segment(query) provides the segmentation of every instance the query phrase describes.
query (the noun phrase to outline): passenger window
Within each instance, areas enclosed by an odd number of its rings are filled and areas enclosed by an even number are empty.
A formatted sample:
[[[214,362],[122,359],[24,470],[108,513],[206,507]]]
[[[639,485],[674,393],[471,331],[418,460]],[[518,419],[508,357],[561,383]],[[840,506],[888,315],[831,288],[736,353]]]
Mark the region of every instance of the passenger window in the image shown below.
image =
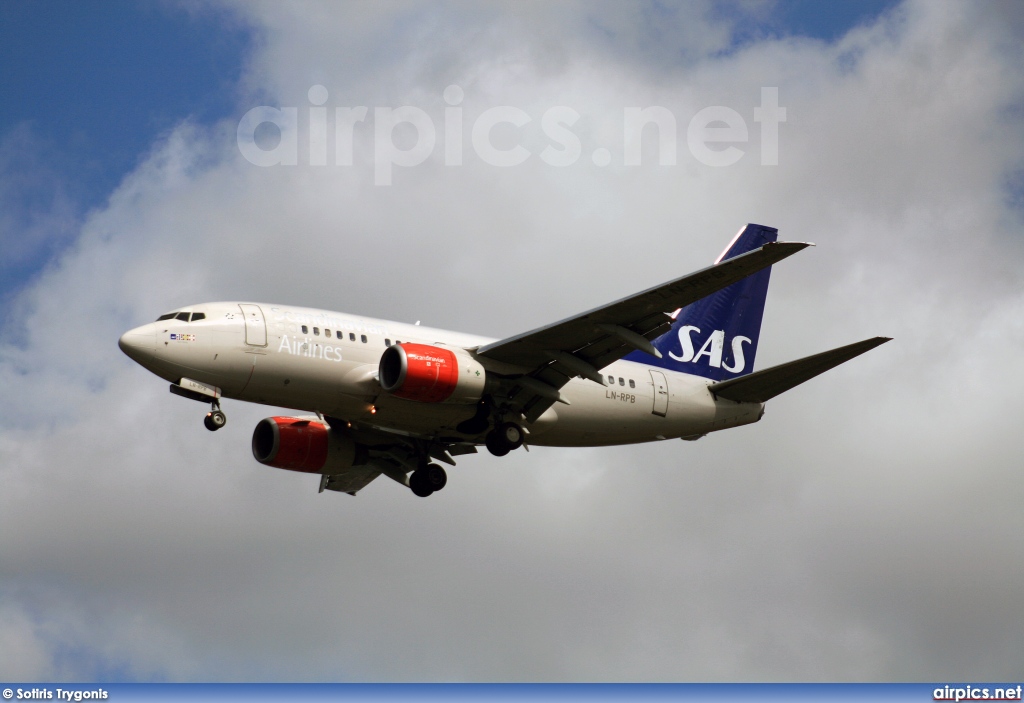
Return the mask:
[[[196,321],[205,319],[205,313],[198,312],[196,313],[192,313],[191,320],[192,321]]]
[[[624,386],[625,385],[624,380],[622,377],[619,377],[618,382],[620,386]]]
[[[614,385],[615,381],[615,378],[612,376],[608,376],[608,380],[609,384]]]
[[[188,322],[189,320],[190,313],[186,312],[181,312],[176,315],[176,319]]]
[[[363,343],[367,343],[367,339],[366,335],[361,335],[361,342]]]
[[[629,387],[631,388],[635,388],[635,383],[633,379],[630,379],[629,382]]]
[[[339,330],[337,331],[336,332],[336,336],[339,340],[343,339],[343,335],[341,331]]]
[[[318,336],[320,335],[320,331],[318,327],[314,327],[313,330],[314,335]]]
[[[302,333],[304,334],[308,334],[308,329],[307,325],[302,325],[301,328]]]
[[[385,338],[385,343],[386,347],[390,347],[391,345],[391,340],[387,338]]]
[[[326,337],[332,337],[331,332],[330,330],[325,328],[324,333]]]
[[[352,342],[356,341],[356,337],[355,334],[350,332],[349,334],[349,338]]]
[[[167,313],[162,315],[157,318],[157,321],[162,321],[175,318],[178,312]]]

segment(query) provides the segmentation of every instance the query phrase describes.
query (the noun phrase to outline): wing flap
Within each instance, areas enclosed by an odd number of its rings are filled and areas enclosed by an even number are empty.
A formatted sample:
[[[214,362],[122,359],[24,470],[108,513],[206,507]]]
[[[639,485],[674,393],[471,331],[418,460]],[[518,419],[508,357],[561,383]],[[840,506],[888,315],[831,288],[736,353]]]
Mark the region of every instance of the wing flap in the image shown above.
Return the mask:
[[[891,340],[886,337],[876,337],[772,367],[744,376],[710,385],[709,390],[717,397],[740,402],[764,402],[804,382]]]
[[[381,473],[381,469],[370,464],[348,468],[342,472],[322,476],[320,490],[329,490],[348,493],[353,495],[377,478]]]

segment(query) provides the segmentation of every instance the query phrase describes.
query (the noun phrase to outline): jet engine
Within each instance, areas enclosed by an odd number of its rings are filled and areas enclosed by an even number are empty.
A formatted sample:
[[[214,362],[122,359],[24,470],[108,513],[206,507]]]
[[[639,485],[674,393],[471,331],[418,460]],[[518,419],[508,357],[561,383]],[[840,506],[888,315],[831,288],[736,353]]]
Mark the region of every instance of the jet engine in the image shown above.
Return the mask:
[[[258,462],[272,467],[307,473],[334,474],[366,461],[366,450],[349,436],[329,429],[325,424],[314,420],[289,417],[270,417],[260,421],[255,428],[252,439],[252,453]]]
[[[478,402],[484,394],[487,377],[484,367],[465,350],[423,344],[401,343],[387,348],[381,357],[378,376],[382,389],[399,398],[429,403],[451,403],[470,404]]]

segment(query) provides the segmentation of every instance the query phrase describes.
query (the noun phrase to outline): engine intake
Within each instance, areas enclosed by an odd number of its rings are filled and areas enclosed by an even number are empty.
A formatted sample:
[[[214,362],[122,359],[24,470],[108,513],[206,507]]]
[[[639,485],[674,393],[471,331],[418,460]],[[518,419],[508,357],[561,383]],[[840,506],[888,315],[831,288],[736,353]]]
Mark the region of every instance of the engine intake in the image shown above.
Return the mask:
[[[478,402],[483,395],[486,382],[486,372],[481,364],[463,350],[422,344],[402,343],[391,346],[385,350],[380,360],[378,377],[382,388],[387,392],[399,398],[429,403],[452,403],[469,404]]]
[[[331,430],[323,423],[311,420],[291,417],[270,417],[260,421],[255,428],[252,439],[252,450],[254,458],[264,465],[300,472],[328,474],[336,473],[365,461],[365,450],[350,437]]]

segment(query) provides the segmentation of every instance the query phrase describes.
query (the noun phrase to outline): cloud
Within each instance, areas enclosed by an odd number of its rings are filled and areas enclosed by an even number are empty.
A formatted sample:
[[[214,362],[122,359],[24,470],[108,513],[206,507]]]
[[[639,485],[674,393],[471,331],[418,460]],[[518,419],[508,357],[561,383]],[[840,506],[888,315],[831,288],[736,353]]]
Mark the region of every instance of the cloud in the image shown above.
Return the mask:
[[[372,12],[358,5],[285,12],[275,3],[235,7],[263,36],[245,81],[253,98],[299,109],[299,165],[256,168],[235,147],[235,124],[182,124],[159,143],[102,208],[87,215],[72,246],[17,297],[0,344],[0,475],[0,614],[4,678],[436,680],[1001,679],[1015,674],[1021,643],[1022,485],[1014,408],[1024,382],[1015,365],[1022,343],[1021,214],[1008,187],[1022,166],[1020,23],[956,3],[908,2],[831,44],[783,35],[732,43],[732,21],[703,7],[658,20],[651,6],[528,5],[402,4]],[[248,434],[271,409],[227,403],[228,427],[214,435],[200,428],[202,407],[173,396],[115,348],[119,333],[178,305],[216,299],[250,299],[324,307],[501,337],[537,326],[707,265],[748,220],[780,227],[782,237],[820,245],[775,268],[757,365],[765,366],[880,333],[896,341],[771,402],[761,423],[699,440],[594,450],[544,449],[461,460],[445,492],[424,502],[383,478],[355,497],[316,494],[315,480],[260,466],[249,458]],[[463,88],[464,165],[445,166],[442,139],[423,165],[395,168],[392,186],[374,186],[373,107],[418,106],[443,134],[446,86]],[[316,83],[329,88],[327,107],[367,105],[371,117],[354,131],[354,166],[308,166],[308,89]],[[750,131],[736,166],[708,168],[687,151],[685,130],[697,111],[717,104],[737,111]],[[658,166],[652,128],[644,132],[644,165],[624,167],[623,109],[654,105],[671,110],[679,133],[676,166]],[[488,165],[472,150],[470,127],[487,108],[518,106],[532,121],[494,129],[494,144],[529,148],[527,163],[507,169]],[[579,112],[580,160],[561,169],[542,162],[544,112],[559,105]],[[761,166],[757,109],[765,86],[777,86],[788,117],[780,127],[779,166]],[[590,157],[607,147],[612,165],[599,168]]]

